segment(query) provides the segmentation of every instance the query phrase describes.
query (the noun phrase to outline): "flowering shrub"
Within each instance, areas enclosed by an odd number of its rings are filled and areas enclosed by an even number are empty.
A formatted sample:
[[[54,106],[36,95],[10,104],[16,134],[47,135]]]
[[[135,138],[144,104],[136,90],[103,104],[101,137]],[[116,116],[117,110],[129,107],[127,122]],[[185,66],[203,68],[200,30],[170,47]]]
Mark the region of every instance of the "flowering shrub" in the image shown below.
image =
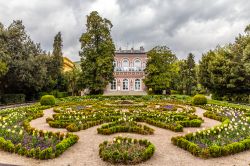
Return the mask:
[[[126,138],[120,137],[115,137],[112,142],[105,141],[101,144],[99,146],[99,154],[101,158],[105,161],[111,162],[111,163],[132,164],[136,164],[147,160],[151,158],[154,153],[155,149],[154,145],[148,141],[146,140],[140,140],[124,137]]]
[[[209,110],[203,115],[217,120],[224,121],[221,125],[205,130],[200,131],[193,133],[191,133],[181,137],[172,137],[172,143],[186,150],[190,151],[194,155],[206,158],[211,157],[217,157],[224,156],[237,153],[246,150],[250,149],[250,128],[249,117],[246,116],[244,112],[238,109],[234,109],[232,108],[214,105],[208,105],[204,106]]]
[[[78,141],[78,136],[72,134],[54,133],[41,130],[37,130],[31,127],[29,123],[30,120],[43,116],[42,110],[48,107],[45,106],[32,105],[34,106],[16,108],[14,109],[7,109],[0,112],[0,149],[13,153],[17,153],[17,154],[38,159],[49,159],[54,158],[65,151],[69,147]],[[63,148],[59,148],[61,145]]]

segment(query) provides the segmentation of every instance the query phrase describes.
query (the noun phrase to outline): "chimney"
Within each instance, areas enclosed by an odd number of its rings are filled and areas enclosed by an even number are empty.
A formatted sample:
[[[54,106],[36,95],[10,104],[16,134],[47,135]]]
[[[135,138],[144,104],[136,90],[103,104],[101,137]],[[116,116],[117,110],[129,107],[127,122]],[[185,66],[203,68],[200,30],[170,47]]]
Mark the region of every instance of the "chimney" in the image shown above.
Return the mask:
[[[140,47],[140,52],[144,52],[145,51],[143,46]]]

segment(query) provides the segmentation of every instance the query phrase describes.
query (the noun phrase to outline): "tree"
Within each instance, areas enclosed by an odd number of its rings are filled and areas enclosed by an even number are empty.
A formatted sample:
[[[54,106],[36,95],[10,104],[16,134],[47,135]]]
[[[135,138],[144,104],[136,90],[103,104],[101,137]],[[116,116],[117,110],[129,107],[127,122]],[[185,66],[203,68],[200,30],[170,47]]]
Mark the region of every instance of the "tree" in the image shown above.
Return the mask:
[[[113,64],[115,53],[115,47],[110,33],[112,26],[111,22],[105,18],[102,18],[96,11],[92,11],[87,18],[87,23],[86,25],[87,29],[85,33],[83,33],[80,39],[81,45],[81,52],[80,50],[82,72],[83,88],[88,88],[91,94],[95,94],[102,93],[107,84],[113,80],[113,74],[114,68]]]
[[[193,91],[197,84],[196,72],[195,67],[194,55],[191,53],[190,52],[186,61],[185,60],[186,66],[186,73],[185,78],[186,76],[185,81],[186,93],[187,95],[191,95]]]
[[[196,65],[194,59],[194,55],[191,53],[190,52],[187,58],[187,59],[179,61],[178,66],[179,70],[178,71],[177,79],[178,77],[177,90],[182,94],[191,95],[195,93],[195,91],[197,88],[197,74],[196,69],[197,71]]]
[[[186,67],[186,60],[182,60],[178,61],[178,74],[176,78],[177,79],[176,84],[177,88],[176,88],[178,92],[179,90],[180,94],[184,94],[186,93],[185,91],[186,87],[185,89],[186,85],[185,86],[186,78],[186,74],[187,76],[186,70],[187,72]]]
[[[2,77],[7,73],[8,69],[7,64],[1,61],[0,62],[0,79]]]
[[[0,61],[4,62],[8,66],[8,70],[6,74],[1,78],[1,88],[4,93],[22,93],[26,94],[27,98],[32,98],[33,95],[39,91],[45,86],[46,82],[47,67],[44,61],[42,60],[45,54],[43,50],[41,49],[39,44],[34,43],[26,33],[25,28],[21,21],[14,21],[8,28],[4,28],[2,24],[0,26]]]
[[[207,54],[203,54],[202,57],[202,58],[199,62],[198,79],[201,84],[205,87],[209,89],[212,89],[213,87],[213,85],[211,81],[211,72],[209,71],[209,67],[212,65],[210,64],[213,59],[214,56],[215,58],[215,53],[213,51],[209,51]]]
[[[173,74],[175,70],[174,65],[177,59],[176,57],[168,47],[164,46],[157,46],[148,52],[148,60],[145,71],[146,77],[144,80],[145,85],[149,88],[152,89],[153,92],[157,94],[161,94],[163,90],[165,90],[169,93],[171,86],[171,82],[174,74]]]
[[[245,35],[239,35],[236,39],[234,43],[227,45],[223,47],[218,47],[214,50],[212,50],[205,54],[203,56],[199,66],[199,79],[201,84],[207,88],[212,92],[215,99],[222,99],[236,101],[243,101],[248,102],[249,98],[250,88],[249,58],[250,54],[250,37],[248,33]]]
[[[1,82],[1,78],[7,73],[8,69],[7,64],[3,62],[0,60],[0,86],[2,83]],[[1,97],[2,92],[1,89],[3,88],[0,88],[0,99]]]
[[[49,51],[48,54],[49,59],[47,59],[46,64],[47,64],[48,72],[47,78],[48,80],[48,84],[44,89],[43,87],[43,91],[50,92],[54,90],[66,91],[64,90],[67,89],[65,83],[65,79],[63,73],[63,57],[62,48],[63,44],[61,32],[59,32],[55,35],[53,45],[53,51],[51,55]]]
[[[63,44],[62,46],[62,41],[61,32],[58,32],[54,38],[53,48],[52,57],[52,61],[53,65],[51,71],[50,71],[52,74],[52,78],[55,79],[59,79],[57,78],[61,77],[62,72],[63,68],[63,57],[62,48]]]
[[[68,91],[72,93],[72,96],[76,95],[79,89],[80,89],[79,86],[79,81],[81,80],[79,80],[81,76],[81,71],[79,69],[75,68],[73,70],[65,72],[65,76],[67,81],[68,87]]]

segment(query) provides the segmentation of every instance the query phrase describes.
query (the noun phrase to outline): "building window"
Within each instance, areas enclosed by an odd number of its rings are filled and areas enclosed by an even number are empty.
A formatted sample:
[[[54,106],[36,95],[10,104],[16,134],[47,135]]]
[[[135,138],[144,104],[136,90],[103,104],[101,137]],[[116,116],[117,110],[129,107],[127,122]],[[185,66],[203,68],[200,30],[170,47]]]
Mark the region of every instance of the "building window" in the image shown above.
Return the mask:
[[[128,90],[129,85],[127,84],[129,84],[128,79],[124,79],[123,82],[123,90]]]
[[[141,88],[141,83],[140,79],[136,79],[135,82],[135,90],[140,90]]]
[[[138,59],[137,58],[134,62],[134,67],[136,67],[140,68],[141,66],[141,61]]]
[[[113,63],[114,67],[117,67],[117,62],[115,60]]]
[[[129,61],[126,59],[124,59],[122,63],[122,67],[129,67]]]
[[[113,80],[111,83],[111,90],[116,90],[116,80]]]

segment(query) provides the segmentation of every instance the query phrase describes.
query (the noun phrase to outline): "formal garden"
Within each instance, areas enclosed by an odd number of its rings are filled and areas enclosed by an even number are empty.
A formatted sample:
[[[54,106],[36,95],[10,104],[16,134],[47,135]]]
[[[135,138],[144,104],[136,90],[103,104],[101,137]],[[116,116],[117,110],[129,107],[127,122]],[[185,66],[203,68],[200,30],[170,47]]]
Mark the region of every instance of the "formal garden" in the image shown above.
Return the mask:
[[[96,11],[92,11],[86,18],[85,30],[78,39],[80,46],[79,55],[80,61],[72,64],[72,68],[65,70],[63,47],[63,36],[60,31],[55,35],[52,50],[43,50],[40,43],[35,43],[28,34],[22,20],[14,20],[8,27],[0,22],[0,164],[5,163],[19,165],[118,165],[228,165],[250,165],[250,159],[250,41],[250,25],[246,26],[244,33],[236,37],[234,42],[215,48],[204,53],[197,62],[193,53],[189,53],[184,59],[178,59],[176,54],[166,45],[157,45],[147,51],[143,52],[147,57],[142,70],[138,71],[130,70],[130,75],[120,74],[127,81],[118,86],[117,75],[115,68],[117,49],[111,35],[112,24],[110,20],[104,18]],[[125,92],[136,91],[145,94],[136,96],[132,95],[106,95],[108,87],[113,91]],[[137,83],[130,79],[142,75]],[[131,48],[132,53],[137,55],[137,51]]]
[[[105,166],[105,163],[136,164],[153,160],[157,162],[159,155],[154,156],[161,147],[155,145],[151,140],[155,134],[160,128],[162,133],[166,130],[170,132],[171,137],[169,141],[172,148],[181,149],[178,153],[172,155],[183,155],[187,151],[195,157],[194,159],[207,161],[211,158],[216,158],[228,155],[228,159],[233,158],[233,154],[239,153],[239,156],[245,153],[249,154],[250,144],[250,110],[249,106],[228,103],[211,100],[207,100],[204,96],[198,95],[193,98],[186,96],[175,95],[169,96],[155,95],[157,96],[95,96],[71,97],[56,99],[52,96],[44,96],[40,102],[32,105],[1,110],[0,115],[0,149],[11,154],[23,155],[23,159],[28,158],[33,158],[32,162],[44,160],[55,161],[57,157],[59,160],[64,158],[64,153],[71,151],[68,155],[74,158],[72,151],[78,143],[78,141],[88,141],[80,139],[93,139],[100,136],[99,143],[88,145],[94,147],[97,151],[92,154],[100,157],[98,163]],[[218,121],[217,125],[209,124],[203,128],[203,125],[208,119]],[[42,122],[42,126],[46,125],[48,130],[44,130],[39,126],[34,125],[34,121]],[[92,135],[84,135],[84,131],[89,129],[94,128]],[[49,116],[45,116],[47,110],[54,112]],[[168,140],[156,140],[162,144]],[[198,109],[201,109],[203,114],[197,114]],[[165,149],[163,153],[169,153],[168,149]],[[238,161],[238,164],[244,164]],[[14,155],[13,158],[18,157]]]

